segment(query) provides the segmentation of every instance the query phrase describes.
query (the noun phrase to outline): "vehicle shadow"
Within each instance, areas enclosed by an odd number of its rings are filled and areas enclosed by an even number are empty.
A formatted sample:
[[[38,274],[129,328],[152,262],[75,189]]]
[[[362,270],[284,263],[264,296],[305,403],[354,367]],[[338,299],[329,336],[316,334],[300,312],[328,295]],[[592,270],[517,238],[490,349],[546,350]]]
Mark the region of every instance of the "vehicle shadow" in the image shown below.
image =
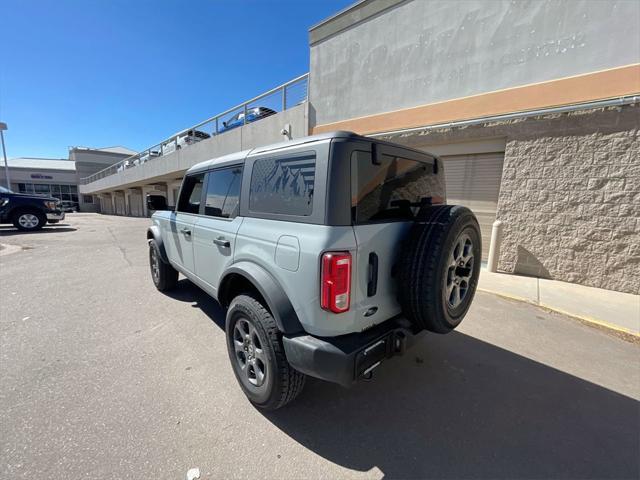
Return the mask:
[[[66,224],[61,225],[57,224],[55,225],[48,225],[44,227],[40,230],[30,232],[17,230],[14,226],[4,226],[0,227],[0,236],[30,235],[45,234],[58,233],[62,233],[76,231],[78,228],[71,227]]]
[[[404,357],[393,360],[384,365],[372,382],[360,383],[349,389],[310,379],[300,398],[284,409],[263,413],[273,424],[305,447],[332,462],[350,469],[366,472],[376,467],[388,478],[640,478],[639,402],[627,397],[463,334],[455,332],[445,336],[430,335]]]
[[[225,314],[224,310],[220,304],[205,292],[188,280],[183,278],[179,280],[176,288],[164,293],[173,299],[189,303],[192,303],[192,308],[198,308],[210,318],[213,323],[224,331],[225,327]]]
[[[282,431],[299,443],[329,461],[350,469],[366,472],[376,467],[389,479],[448,478],[640,478],[640,462],[636,453],[640,450],[639,402],[628,397],[464,334],[455,332],[445,336],[429,335],[406,355],[383,364],[371,382],[361,382],[349,389],[310,378],[301,397],[277,412],[259,412]],[[218,303],[188,280],[180,280],[178,288],[166,294],[201,309],[219,328],[224,329],[224,311]]]

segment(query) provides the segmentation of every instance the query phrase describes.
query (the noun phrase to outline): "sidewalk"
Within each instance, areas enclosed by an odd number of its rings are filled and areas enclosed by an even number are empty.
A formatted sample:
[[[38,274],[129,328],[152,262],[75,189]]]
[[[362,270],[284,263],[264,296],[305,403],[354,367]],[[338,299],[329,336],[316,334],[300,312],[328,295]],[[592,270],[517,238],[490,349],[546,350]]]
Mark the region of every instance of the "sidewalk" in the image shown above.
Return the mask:
[[[634,335],[640,336],[640,295],[636,295],[589,287],[558,281],[500,273],[489,273],[483,268],[481,272],[478,289],[483,291],[534,304],[589,322]]]

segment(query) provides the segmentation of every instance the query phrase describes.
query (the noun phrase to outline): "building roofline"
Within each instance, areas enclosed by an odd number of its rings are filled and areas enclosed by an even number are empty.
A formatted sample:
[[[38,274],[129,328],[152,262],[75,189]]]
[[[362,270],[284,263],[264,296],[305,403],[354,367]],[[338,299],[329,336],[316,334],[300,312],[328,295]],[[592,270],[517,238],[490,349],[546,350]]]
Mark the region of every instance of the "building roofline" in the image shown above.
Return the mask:
[[[310,47],[353,26],[379,14],[384,11],[406,2],[408,0],[360,0],[355,3],[341,10],[309,28],[309,41]]]

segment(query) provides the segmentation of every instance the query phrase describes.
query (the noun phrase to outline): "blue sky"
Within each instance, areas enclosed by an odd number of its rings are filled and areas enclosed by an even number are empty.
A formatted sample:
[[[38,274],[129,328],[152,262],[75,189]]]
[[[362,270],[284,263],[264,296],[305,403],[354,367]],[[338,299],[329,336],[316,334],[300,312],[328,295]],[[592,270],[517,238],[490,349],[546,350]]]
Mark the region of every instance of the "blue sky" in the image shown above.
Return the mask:
[[[100,147],[122,145],[139,150],[309,70],[308,27],[355,2],[351,0],[216,0],[184,2],[179,1],[73,0],[3,0],[0,6],[0,121],[7,122],[9,129],[5,134],[8,157],[26,156],[66,158],[69,145]]]

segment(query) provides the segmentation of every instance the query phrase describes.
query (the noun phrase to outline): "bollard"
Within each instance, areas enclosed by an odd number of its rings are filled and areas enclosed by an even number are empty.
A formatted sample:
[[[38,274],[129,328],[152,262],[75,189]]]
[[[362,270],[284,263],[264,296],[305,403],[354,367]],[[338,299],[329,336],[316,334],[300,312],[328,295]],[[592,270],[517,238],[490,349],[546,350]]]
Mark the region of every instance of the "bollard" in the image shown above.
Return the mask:
[[[487,271],[495,273],[497,271],[497,267],[499,256],[502,237],[502,221],[497,220],[493,223],[488,256]]]

